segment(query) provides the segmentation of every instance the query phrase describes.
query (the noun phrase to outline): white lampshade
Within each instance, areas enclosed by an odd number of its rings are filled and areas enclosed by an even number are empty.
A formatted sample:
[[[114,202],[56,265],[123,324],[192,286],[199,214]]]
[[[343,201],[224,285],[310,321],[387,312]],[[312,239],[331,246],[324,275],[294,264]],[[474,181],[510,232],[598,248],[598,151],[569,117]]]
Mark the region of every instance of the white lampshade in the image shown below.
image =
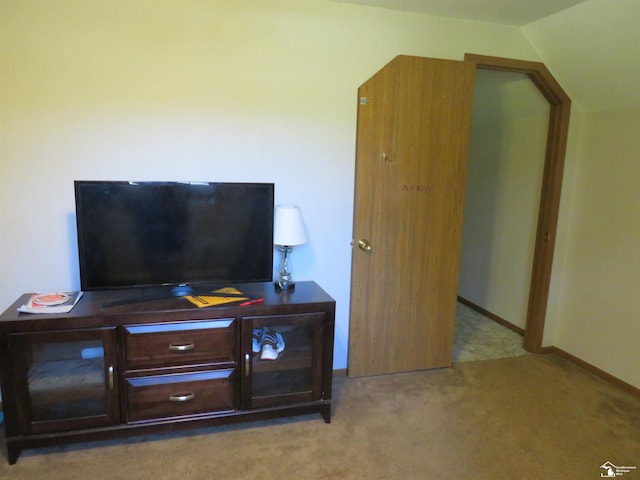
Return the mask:
[[[284,246],[294,246],[306,243],[307,238],[303,220],[299,207],[294,205],[279,205],[275,207],[274,218],[274,244]]]

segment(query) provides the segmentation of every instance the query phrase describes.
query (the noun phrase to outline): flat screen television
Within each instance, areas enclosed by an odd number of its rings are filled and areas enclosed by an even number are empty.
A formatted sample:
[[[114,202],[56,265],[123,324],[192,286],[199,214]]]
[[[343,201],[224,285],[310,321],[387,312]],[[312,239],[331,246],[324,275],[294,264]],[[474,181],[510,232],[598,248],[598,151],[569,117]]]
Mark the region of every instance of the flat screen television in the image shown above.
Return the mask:
[[[191,287],[205,284],[214,286],[248,282],[272,281],[273,271],[273,237],[274,185],[270,183],[152,182],[113,181],[74,181],[81,289],[85,291],[103,289],[162,286],[177,287],[175,294],[188,294]]]

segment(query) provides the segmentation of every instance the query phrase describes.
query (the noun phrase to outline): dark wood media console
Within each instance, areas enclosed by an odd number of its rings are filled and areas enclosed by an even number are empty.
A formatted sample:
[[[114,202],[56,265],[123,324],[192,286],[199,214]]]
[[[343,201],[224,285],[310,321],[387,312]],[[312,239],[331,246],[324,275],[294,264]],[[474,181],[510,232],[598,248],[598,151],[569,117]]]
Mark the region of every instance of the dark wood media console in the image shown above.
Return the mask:
[[[326,422],[330,422],[335,309],[335,301],[314,282],[299,282],[291,292],[277,290],[271,282],[235,285],[242,292],[263,302],[245,306],[234,304],[199,309],[184,298],[159,298],[157,290],[127,290],[87,292],[69,314],[20,314],[16,309],[27,301],[28,293],[22,296],[0,316],[0,372],[8,462],[14,465],[23,449],[73,442],[93,440],[319,412]],[[276,339],[277,350],[268,356],[253,339],[255,332],[267,332]],[[141,300],[136,303],[106,306],[127,299]],[[147,295],[149,300],[142,301],[141,294]]]

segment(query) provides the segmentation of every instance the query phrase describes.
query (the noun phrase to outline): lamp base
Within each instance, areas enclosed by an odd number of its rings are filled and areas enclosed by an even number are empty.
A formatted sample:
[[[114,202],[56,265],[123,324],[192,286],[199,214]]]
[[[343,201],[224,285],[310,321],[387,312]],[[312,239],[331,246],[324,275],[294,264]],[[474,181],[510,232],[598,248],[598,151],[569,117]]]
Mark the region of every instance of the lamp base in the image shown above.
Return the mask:
[[[291,290],[294,286],[294,282],[292,276],[292,272],[290,260],[290,256],[292,251],[292,246],[279,246],[279,250],[282,255],[281,262],[278,271],[278,277],[276,282],[276,286],[283,290]]]
[[[276,290],[287,291],[291,291],[295,289],[295,283],[290,281],[290,282],[282,284],[280,282],[276,281],[274,284]]]

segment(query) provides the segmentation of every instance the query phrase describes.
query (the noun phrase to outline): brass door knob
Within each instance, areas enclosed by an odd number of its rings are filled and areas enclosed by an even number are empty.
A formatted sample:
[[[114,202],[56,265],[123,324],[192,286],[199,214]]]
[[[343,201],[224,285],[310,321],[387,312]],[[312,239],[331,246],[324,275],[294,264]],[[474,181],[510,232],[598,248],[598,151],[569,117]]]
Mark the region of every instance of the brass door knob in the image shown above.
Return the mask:
[[[370,252],[372,249],[372,247],[369,241],[365,239],[360,239],[358,242],[358,247],[362,250],[366,252]]]

